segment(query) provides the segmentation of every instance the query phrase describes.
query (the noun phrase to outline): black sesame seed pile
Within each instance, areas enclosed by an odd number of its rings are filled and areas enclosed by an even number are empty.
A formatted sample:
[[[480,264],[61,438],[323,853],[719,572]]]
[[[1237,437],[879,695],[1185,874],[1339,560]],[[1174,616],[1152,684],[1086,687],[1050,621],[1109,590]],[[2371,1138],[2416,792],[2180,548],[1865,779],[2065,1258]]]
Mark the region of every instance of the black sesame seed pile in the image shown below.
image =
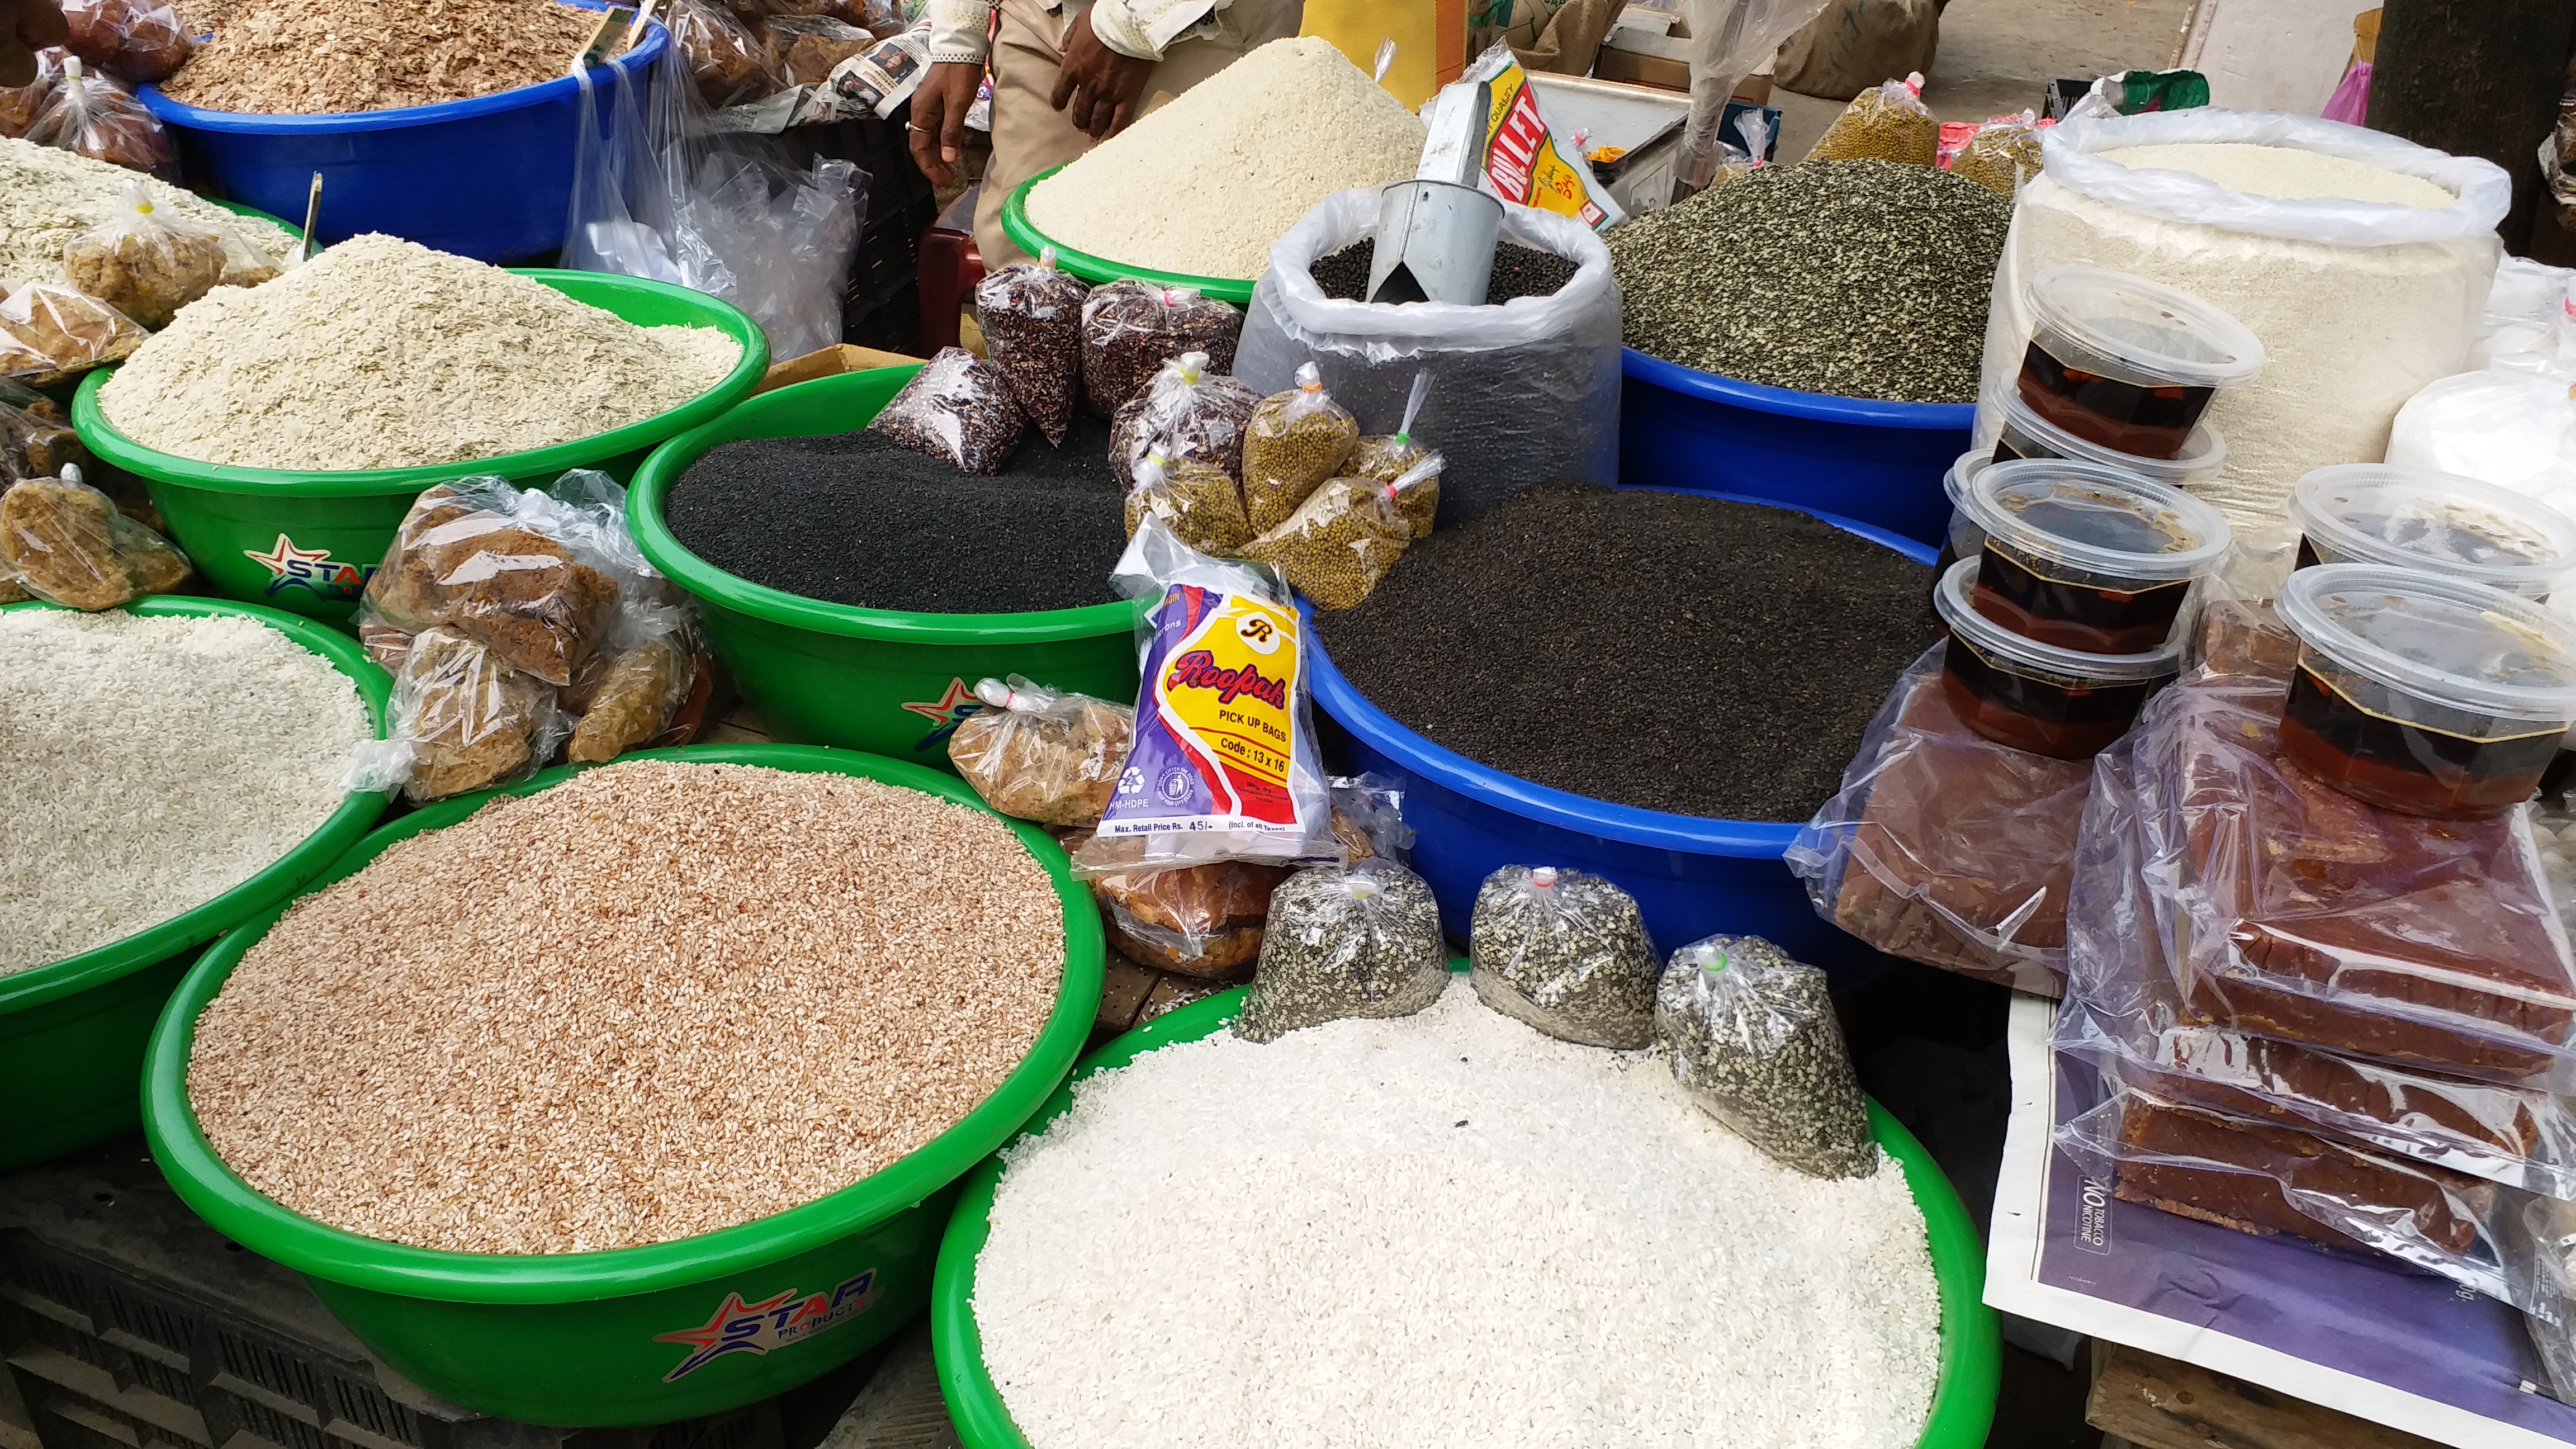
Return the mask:
[[[1551,296],[1573,278],[1579,267],[1573,262],[1546,251],[1504,241],[1497,244],[1488,284],[1487,305],[1499,305],[1522,296]],[[1374,254],[1374,239],[1365,239],[1315,260],[1308,270],[1327,297],[1353,301],[1365,300]]]
[[[1810,392],[1888,401],[1957,403],[1975,400],[1991,287],[2013,208],[1986,187],[1931,167],[1862,160],[1767,166],[1678,204],[1627,221],[1604,235],[1623,295],[1625,341],[1648,355],[1735,379]]]
[[[1353,688],[1402,725],[1463,756],[1520,778],[1619,805],[1707,817],[1802,823],[1833,793],[1891,683],[1937,635],[1921,604],[1931,571],[1894,551],[1793,510],[1643,489],[1545,483],[1522,491],[1484,515],[1416,542],[1359,607],[1314,620],[1324,651]]]

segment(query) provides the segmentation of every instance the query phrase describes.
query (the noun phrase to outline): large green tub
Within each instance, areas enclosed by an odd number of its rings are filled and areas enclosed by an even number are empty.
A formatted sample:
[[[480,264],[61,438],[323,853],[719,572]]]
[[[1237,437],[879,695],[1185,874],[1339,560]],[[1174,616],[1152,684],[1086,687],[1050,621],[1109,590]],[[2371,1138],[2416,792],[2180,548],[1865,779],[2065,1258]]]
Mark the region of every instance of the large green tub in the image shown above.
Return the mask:
[[[167,998],[205,942],[278,902],[332,863],[376,822],[388,802],[383,793],[353,794],[313,835],[272,865],[209,902],[135,935],[59,961],[0,977],[0,1169],[43,1160],[131,1131],[138,1120],[138,1086],[147,1042]],[[196,598],[154,597],[127,606],[146,617],[235,615],[256,619],[323,657],[356,684],[382,736],[391,681],[348,636],[276,610]],[[55,607],[34,602],[8,605],[5,613]],[[25,846],[44,848],[39,827]]]
[[[654,1424],[725,1411],[803,1384],[883,1340],[928,1304],[937,1242],[962,1174],[1011,1135],[1061,1082],[1088,1035],[1101,998],[1103,949],[1096,908],[1049,835],[1025,822],[1005,821],[1055,880],[1067,921],[1067,963],[1058,1000],[1027,1058],[986,1101],[946,1132],[874,1175],[806,1205],[722,1231],[640,1248],[556,1255],[484,1255],[410,1247],[348,1233],[298,1215],[258,1192],[223,1165],[200,1132],[184,1085],[196,1021],[245,952],[284,910],[254,920],[205,955],[180,985],[153,1036],[144,1074],[144,1128],[154,1156],[183,1200],[228,1238],[304,1274],[317,1295],[375,1356],[428,1391],[487,1414],[529,1422],[576,1427]],[[625,756],[845,774],[917,789],[978,810],[987,808],[958,780],[920,767],[847,752],[781,745],[694,746]],[[512,788],[432,805],[372,834],[315,883],[316,889],[358,871],[391,843],[462,820],[494,795],[540,792],[577,772],[559,767]]]
[[[971,691],[980,678],[1017,672],[1048,686],[1124,702],[1135,699],[1138,674],[1131,604],[1121,601],[1064,610],[1000,614],[933,614],[850,607],[789,594],[728,573],[689,552],[669,531],[664,503],[691,463],[718,444],[743,439],[827,435],[862,429],[915,373],[918,366],[870,370],[805,382],[754,397],[720,418],[662,444],[637,472],[629,502],[629,526],[649,562],[700,601],[708,636],[752,708],[775,735],[948,767],[945,743],[959,722],[980,708]],[[794,520],[779,520],[782,535],[793,531]]]
[[[1898,1162],[1924,1216],[1942,1311],[1939,1381],[1918,1449],[1982,1449],[1998,1397],[2001,1356],[1999,1320],[1983,1303],[1984,1257],[1978,1235],[1957,1195],[1926,1149],[1874,1100],[1868,1103],[1872,1128],[1882,1148]],[[1003,1165],[998,1155],[980,1165],[968,1179],[941,1245],[931,1319],[937,1375],[952,1420],[967,1449],[1030,1449],[984,1365],[972,1304],[977,1261],[988,1237],[990,1212]],[[1229,1023],[1240,1009],[1246,988],[1237,988],[1188,1005],[1112,1041],[1090,1056],[1029,1120],[1023,1133],[1036,1133],[1072,1106],[1071,1082],[1118,1067],[1167,1044],[1208,1038]]]
[[[1215,278],[1161,271],[1101,257],[1074,249],[1042,233],[1027,216],[1027,200],[1034,188],[1063,168],[1056,166],[1022,183],[1005,199],[1000,221],[1007,239],[1035,257],[1047,247],[1055,247],[1058,267],[1093,285],[1131,279],[1166,287],[1187,288],[1240,309],[1248,307],[1257,279]]]
[[[717,386],[690,402],[634,424],[552,447],[469,462],[366,471],[301,471],[216,465],[159,452],[126,437],[107,420],[98,397],[113,369],[101,369],[85,378],[72,402],[73,427],[98,460],[139,478],[180,544],[215,591],[335,622],[350,618],[367,578],[383,560],[400,520],[421,491],[439,482],[475,475],[499,475],[530,486],[545,486],[569,469],[595,467],[625,482],[656,444],[723,413],[750,393],[766,370],[769,349],[758,323],[722,300],[675,285],[621,276],[549,269],[514,269],[572,298],[642,326],[691,325],[719,328],[743,344],[739,363]]]

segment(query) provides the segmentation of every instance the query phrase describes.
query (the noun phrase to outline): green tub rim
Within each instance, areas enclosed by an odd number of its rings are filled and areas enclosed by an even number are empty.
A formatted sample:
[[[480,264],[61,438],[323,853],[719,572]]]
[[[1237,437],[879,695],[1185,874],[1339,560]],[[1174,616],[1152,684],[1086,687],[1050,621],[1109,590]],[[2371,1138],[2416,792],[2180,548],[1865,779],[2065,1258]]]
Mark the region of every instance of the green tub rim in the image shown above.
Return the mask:
[[[356,497],[420,491],[436,483],[485,474],[524,479],[557,474],[650,447],[671,434],[721,415],[749,394],[768,368],[768,343],[754,319],[720,299],[673,284],[619,275],[556,269],[511,268],[512,274],[533,279],[581,302],[607,310],[601,297],[654,295],[701,313],[704,323],[733,336],[742,348],[736,366],[711,389],[678,407],[622,427],[545,448],[487,458],[377,470],[293,470],[214,464],[152,450],[121,433],[106,417],[97,397],[116,368],[95,369],[82,380],[71,405],[72,424],[81,441],[102,461],[150,480],[226,494],[253,495],[275,493],[313,497]]]
[[[221,934],[268,907],[336,859],[375,824],[389,803],[385,792],[355,792],[307,838],[263,870],[211,900],[138,933],[70,957],[0,977],[0,1017],[72,995],[142,969]],[[247,617],[268,626],[321,657],[355,684],[372,718],[375,738],[384,738],[392,677],[369,659],[354,638],[311,619],[259,605],[190,596],[161,595],[142,598],[121,608],[138,616]],[[0,606],[0,614],[61,608],[39,600]]]
[[[293,902],[252,920],[206,953],[176,988],[151,1037],[144,1068],[142,1117],[149,1150],[183,1201],[227,1238],[302,1273],[347,1286],[397,1296],[449,1302],[538,1306],[622,1297],[691,1284],[773,1263],[869,1229],[932,1198],[1011,1136],[1070,1069],[1096,1018],[1104,968],[1104,941],[1088,887],[1073,878],[1065,854],[1046,831],[992,812],[962,781],[916,765],[846,750],[775,744],[693,746],[631,753],[627,759],[725,763],[847,775],[912,788],[1002,819],[1053,879],[1066,913],[1067,965],[1056,1003],[1025,1059],[987,1099],[945,1132],[867,1178],[809,1203],[720,1231],[642,1247],[547,1255],[478,1254],[416,1247],[361,1236],[305,1218],[256,1191],[221,1162],[198,1128],[184,1084],[196,1019],[242,956]],[[535,794],[595,765],[550,768],[525,782],[428,806],[369,835],[307,888],[315,892],[355,872],[396,841],[461,820],[496,796]]]
[[[1942,1313],[1940,1362],[1934,1398],[1916,1449],[1982,1449],[1991,1426],[2001,1378],[2000,1319],[1983,1301],[1984,1253],[1973,1222],[1928,1150],[1872,1098],[1867,1104],[1874,1136],[1900,1166],[1925,1220]],[[972,1306],[975,1266],[988,1236],[990,1210],[1003,1165],[997,1153],[970,1173],[940,1245],[933,1287],[931,1322],[937,1377],[954,1424],[967,1449],[1030,1449],[985,1368]],[[1022,1128],[1021,1137],[1040,1130],[1071,1106],[1073,1083],[1169,1044],[1208,1037],[1235,1017],[1247,989],[1239,987],[1190,1004],[1116,1038],[1089,1056]]]
[[[1005,199],[999,219],[1006,237],[1033,257],[1049,246],[1055,247],[1057,264],[1064,270],[1095,285],[1132,278],[1160,286],[1186,288],[1242,309],[1249,305],[1258,280],[1214,278],[1162,271],[1106,259],[1070,247],[1040,232],[1026,214],[1026,201],[1033,188],[1064,168],[1060,165],[1037,174],[1013,190]]]
[[[672,534],[663,515],[663,501],[691,464],[714,446],[744,437],[735,430],[743,422],[794,403],[853,394],[853,412],[865,405],[868,418],[921,367],[917,364],[833,375],[758,394],[718,417],[662,442],[638,469],[628,495],[628,526],[642,554],[655,568],[692,595],[767,622],[828,635],[924,645],[1022,644],[1087,638],[1132,630],[1136,605],[1122,600],[1062,610],[985,614],[951,614],[874,609],[836,604],[782,591],[733,575],[692,553]]]

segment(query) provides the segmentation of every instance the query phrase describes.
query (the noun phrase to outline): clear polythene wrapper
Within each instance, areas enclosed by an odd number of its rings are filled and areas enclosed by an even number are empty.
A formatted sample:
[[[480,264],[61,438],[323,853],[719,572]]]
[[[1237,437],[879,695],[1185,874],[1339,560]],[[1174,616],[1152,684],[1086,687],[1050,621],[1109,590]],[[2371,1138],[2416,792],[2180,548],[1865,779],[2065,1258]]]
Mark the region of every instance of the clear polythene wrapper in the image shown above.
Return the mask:
[[[1878,1169],[1879,1153],[1868,1124],[1866,1105],[1821,970],[1800,963],[1761,937],[1712,936],[1676,951],[1659,982],[1654,1011],[1655,1036],[1669,1050],[1675,1079],[1702,1108],[1776,1161],[1808,1175],[1825,1178],[1866,1176]]]
[[[1340,858],[1330,826],[1329,782],[1320,765],[1311,721],[1304,623],[1275,577],[1259,566],[1214,560],[1187,547],[1159,518],[1148,515],[1112,574],[1113,585],[1126,597],[1145,601],[1140,695],[1134,743],[1096,835],[1073,858],[1085,877],[1229,859],[1285,864]]]
[[[1273,892],[1258,967],[1233,1030],[1248,1041],[1267,1042],[1294,1030],[1346,1018],[1391,1018],[1414,1014],[1435,1002],[1449,983],[1437,905],[1427,884],[1407,868],[1383,859],[1318,867],[1293,874]]]
[[[1170,458],[1188,457],[1212,464],[1240,482],[1247,427],[1263,396],[1236,378],[1212,371],[1206,353],[1193,351],[1163,362],[1142,393],[1120,406],[1112,422],[1109,459],[1118,478],[1132,481],[1136,466],[1158,447]]]
[[[1653,1044],[1656,989],[1662,968],[1634,900],[1612,882],[1587,873],[1547,866],[1505,865],[1488,876],[1478,892],[1470,932],[1471,984],[1482,1003],[1552,1036],[1580,1044],[1622,1050],[1640,1049]]]
[[[1904,672],[1868,729],[1836,795],[1803,827],[1784,857],[1821,917],[1888,954],[2051,998],[2061,993],[2073,851],[2090,781],[2089,764],[2037,755],[1988,740],[1960,722],[1942,687],[1946,643],[1935,645]]]
[[[1129,706],[1077,693],[1046,688],[1015,673],[1006,680],[990,678],[978,682],[975,695],[984,707],[961,722],[948,741],[949,760],[985,802],[1004,814],[1058,827],[1094,826],[1108,804],[1129,751],[1135,714]]]
[[[1321,485],[1338,475],[1358,445],[1361,435],[1355,419],[1326,393],[1320,372],[1312,362],[1300,365],[1291,388],[1264,399],[1249,422],[1243,455],[1242,480],[1246,510],[1256,534],[1279,526]]]
[[[572,728],[553,687],[509,665],[497,652],[451,628],[434,626],[411,636],[395,671],[394,717],[385,742],[361,753],[350,782],[352,788],[401,786],[412,802],[423,803],[522,780],[538,771]]]
[[[2381,1255],[2434,1272],[2530,1314],[2555,1318],[2562,1306],[2543,1281],[2541,1256],[2526,1224],[2532,1195],[2433,1165],[2355,1149],[2290,1125],[2240,1117],[2126,1088],[2054,1130],[2054,1141],[2099,1177],[2112,1180],[2118,1198],[2259,1236],[2288,1235],[2331,1249]]]
[[[21,594],[89,612],[112,608],[145,595],[172,591],[187,579],[192,567],[187,557],[156,532],[122,514],[106,495],[78,481],[76,469],[70,478],[33,478],[9,484],[0,497],[0,576]]]
[[[139,181],[125,185],[123,204],[107,221],[65,243],[62,257],[66,279],[77,289],[118,309],[146,329],[167,326],[175,312],[221,283],[229,260],[225,240],[217,231],[158,208]]]
[[[2576,1121],[2565,1098],[2531,1087],[2475,1081],[2354,1057],[2195,1019],[2186,1011],[2167,964],[2180,911],[2143,869],[2133,742],[2122,742],[2098,757],[2074,868],[2075,892],[2068,916],[2068,995],[2056,1018],[2054,1049],[2083,1061],[2111,1084],[2137,1088],[2161,1099],[2310,1131],[2367,1151],[2399,1156],[2555,1198],[2576,1198]]]
[[[60,78],[24,136],[27,140],[136,170],[164,174],[164,179],[176,180],[176,152],[161,124],[125,86],[108,76],[86,70],[78,55],[65,57]]]
[[[88,64],[140,85],[167,78],[184,64],[194,50],[185,25],[174,6],[152,0],[62,0],[59,7],[68,28],[67,48]]]
[[[1157,445],[1135,465],[1124,505],[1125,525],[1131,539],[1147,515],[1161,519],[1189,547],[1211,555],[1228,555],[1238,552],[1253,536],[1236,480],[1219,466],[1194,455],[1169,456]]]
[[[1357,776],[1330,779],[1331,830],[1342,847],[1346,864],[1377,857],[1406,865],[1417,834],[1402,818],[1404,791],[1396,780],[1370,771]]]
[[[89,457],[59,404],[28,386],[0,377],[0,484],[31,478],[60,476],[64,466],[85,466]]]
[[[1335,611],[1357,607],[1391,569],[1414,539],[1428,533],[1437,506],[1441,456],[1432,453],[1394,484],[1380,484],[1357,478],[1335,478],[1316,490],[1282,523],[1242,546],[1243,556],[1276,567],[1289,586],[1319,609]]]
[[[1081,396],[1082,310],[1089,288],[1079,279],[1055,266],[1053,247],[1047,247],[1038,262],[1009,265],[984,277],[975,290],[977,320],[995,365],[1001,370],[1021,408],[1052,444],[1062,444]]]
[[[1232,307],[1187,288],[1169,287],[1128,279],[1094,288],[1081,306],[1082,376],[1085,404],[1102,419],[1114,419],[1122,406],[1143,391],[1163,362],[1192,352],[1205,354],[1210,368],[1219,374],[1233,371],[1244,316]]]
[[[2576,970],[2531,833],[2527,805],[2487,821],[2432,820],[2383,810],[2352,798],[2279,758],[2278,724],[2287,686],[2275,677],[2203,670],[2151,701],[2130,737],[2140,875],[2158,921],[2167,974],[2186,1019],[2449,1076],[2566,1090],[2576,1052]],[[2105,995],[2097,1004],[2128,1014],[2145,1005]]]
[[[603,764],[662,736],[696,685],[699,651],[694,617],[687,607],[648,601],[625,606],[604,669],[598,670],[595,684],[565,694],[565,704],[578,709],[579,719],[564,747],[567,763]]]
[[[1119,954],[1150,967],[1203,979],[1230,978],[1250,969],[1260,950],[1273,891],[1289,873],[1285,868],[1235,861],[1098,877],[1090,882],[1108,944]],[[1067,849],[1078,849],[1087,836],[1066,838]]]
[[[949,462],[965,473],[989,476],[1000,472],[1017,446],[1028,419],[999,365],[959,347],[942,348],[879,412],[868,427],[914,451]]]
[[[121,360],[137,349],[148,336],[143,328],[110,305],[64,284],[44,282],[21,285],[0,301],[0,377],[13,377],[38,388],[67,384],[92,369]]]

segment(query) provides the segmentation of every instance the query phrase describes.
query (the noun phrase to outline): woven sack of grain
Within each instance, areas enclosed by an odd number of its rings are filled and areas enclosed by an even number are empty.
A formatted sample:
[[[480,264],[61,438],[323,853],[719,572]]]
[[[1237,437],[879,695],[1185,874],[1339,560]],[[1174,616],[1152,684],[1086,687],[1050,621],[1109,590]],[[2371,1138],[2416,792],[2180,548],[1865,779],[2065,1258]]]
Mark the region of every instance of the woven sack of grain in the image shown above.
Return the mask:
[[[2266,365],[2251,381],[2221,391],[2205,418],[2229,442],[2225,468],[2196,487],[2249,540],[2286,528],[2280,506],[2298,477],[2322,465],[2381,460],[2396,411],[2426,382],[2463,370],[2501,250],[2494,229],[2511,200],[2508,175],[2484,159],[2454,157],[2379,133],[2310,117],[2202,108],[2060,123],[2044,136],[2042,174],[2023,186],[1995,284],[1983,365],[1976,440],[1983,447],[2000,432],[2000,399],[2012,386],[2033,328],[2025,289],[2038,271],[2058,265],[2100,266],[2170,284],[2225,310],[2252,330],[2265,346]],[[2225,187],[2190,171],[2123,164],[2102,154],[2141,147],[2215,145],[2279,148],[2342,160],[2430,183],[2456,198],[2447,207],[2321,197],[2292,201]],[[2278,189],[2295,189],[2300,177],[2280,173]],[[2250,158],[2279,171],[2277,155]]]
[[[1931,72],[1937,50],[1941,5],[1934,0],[1833,0],[1777,52],[1773,74],[1776,86],[1799,94],[1848,102],[1866,88],[1915,72]]]
[[[1352,189],[1329,196],[1280,239],[1248,308],[1234,367],[1239,379],[1266,395],[1291,389],[1299,364],[1314,361],[1331,396],[1356,417],[1363,435],[1392,434],[1402,422],[1417,373],[1433,375],[1412,436],[1447,456],[1437,523],[1443,529],[1475,517],[1531,483],[1617,481],[1622,302],[1607,250],[1591,230],[1570,217],[1507,205],[1501,238],[1577,262],[1577,274],[1554,293],[1474,308],[1436,302],[1392,307],[1328,298],[1309,272],[1315,260],[1374,235],[1379,206],[1375,189]]]

